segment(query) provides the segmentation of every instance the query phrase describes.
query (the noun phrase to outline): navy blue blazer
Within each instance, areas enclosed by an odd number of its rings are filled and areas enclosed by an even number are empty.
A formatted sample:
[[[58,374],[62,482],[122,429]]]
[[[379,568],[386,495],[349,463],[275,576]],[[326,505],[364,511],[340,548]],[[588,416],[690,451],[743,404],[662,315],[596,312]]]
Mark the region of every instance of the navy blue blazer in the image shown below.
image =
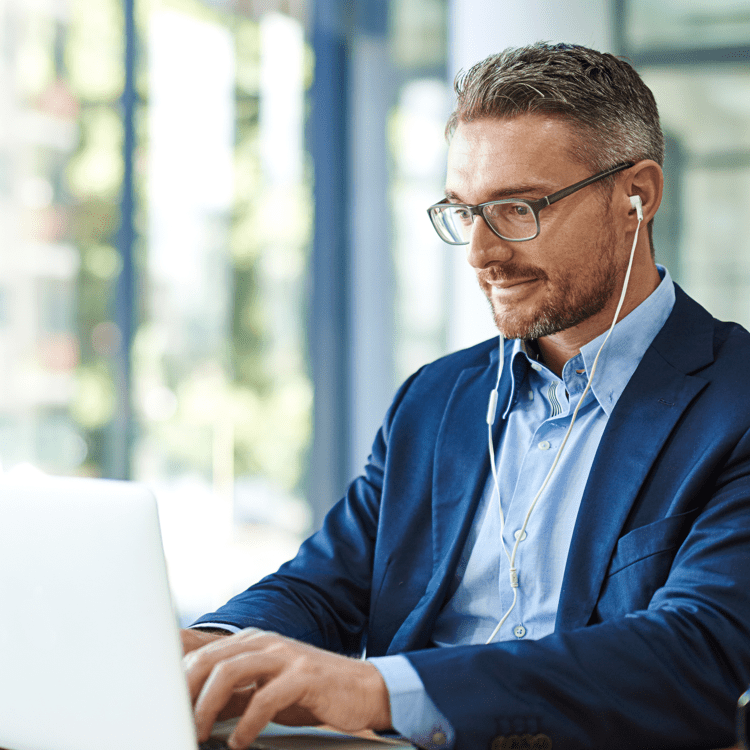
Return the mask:
[[[734,705],[750,679],[750,334],[738,325],[719,322],[678,288],[675,307],[629,382],[608,421],[582,499],[566,567],[554,634],[541,639],[449,648],[429,648],[434,621],[450,592],[455,569],[489,470],[485,416],[498,365],[494,339],[424,366],[400,388],[377,436],[366,468],[291,562],[201,620],[270,629],[342,653],[376,655],[404,653],[420,675],[431,698],[456,729],[456,748],[489,748],[497,735],[545,733],[555,748],[712,748],[734,744]],[[509,378],[502,378],[500,403],[509,396]]]

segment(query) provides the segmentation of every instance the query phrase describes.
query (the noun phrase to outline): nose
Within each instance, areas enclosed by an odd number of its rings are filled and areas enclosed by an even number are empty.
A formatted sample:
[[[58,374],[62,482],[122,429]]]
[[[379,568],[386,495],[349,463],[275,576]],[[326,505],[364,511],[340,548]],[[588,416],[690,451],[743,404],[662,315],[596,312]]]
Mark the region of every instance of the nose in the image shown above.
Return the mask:
[[[477,216],[473,222],[470,241],[467,247],[467,259],[470,265],[477,270],[485,268],[493,263],[509,261],[513,256],[514,251],[512,242],[505,241],[492,231],[482,216]]]

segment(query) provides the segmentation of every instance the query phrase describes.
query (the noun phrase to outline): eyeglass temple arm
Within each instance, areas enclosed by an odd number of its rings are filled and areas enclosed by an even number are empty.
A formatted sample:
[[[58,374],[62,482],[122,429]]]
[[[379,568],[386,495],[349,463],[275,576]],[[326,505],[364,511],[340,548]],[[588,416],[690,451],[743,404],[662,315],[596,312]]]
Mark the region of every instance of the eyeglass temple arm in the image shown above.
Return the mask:
[[[616,166],[604,172],[592,176],[539,200],[544,205],[550,205],[593,183],[598,181],[618,172],[633,166],[634,162],[628,162]]]

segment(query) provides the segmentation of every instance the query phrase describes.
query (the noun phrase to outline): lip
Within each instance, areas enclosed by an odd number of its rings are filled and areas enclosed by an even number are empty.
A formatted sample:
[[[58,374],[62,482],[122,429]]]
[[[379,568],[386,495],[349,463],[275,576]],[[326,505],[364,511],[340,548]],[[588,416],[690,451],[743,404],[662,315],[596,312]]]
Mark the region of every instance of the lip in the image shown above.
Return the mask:
[[[495,290],[500,292],[531,284],[540,280],[534,276],[533,278],[517,280],[519,279],[495,281],[490,282],[491,287]]]

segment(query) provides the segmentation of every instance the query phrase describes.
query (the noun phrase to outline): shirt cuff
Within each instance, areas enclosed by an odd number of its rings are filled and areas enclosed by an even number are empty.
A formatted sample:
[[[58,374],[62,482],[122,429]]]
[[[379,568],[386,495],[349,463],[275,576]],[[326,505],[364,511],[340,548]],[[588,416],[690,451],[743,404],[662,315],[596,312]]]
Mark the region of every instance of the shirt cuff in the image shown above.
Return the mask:
[[[429,750],[451,750],[455,740],[455,734],[452,726],[435,705],[427,694],[421,679],[407,658],[401,655],[374,657],[366,659],[377,668],[384,680],[389,693],[392,725],[401,735],[420,747]]]
[[[192,629],[213,628],[221,629],[227,631],[231,633],[239,633],[242,629],[236,626],[224,623],[204,622],[199,623],[191,625],[188,629]]]

